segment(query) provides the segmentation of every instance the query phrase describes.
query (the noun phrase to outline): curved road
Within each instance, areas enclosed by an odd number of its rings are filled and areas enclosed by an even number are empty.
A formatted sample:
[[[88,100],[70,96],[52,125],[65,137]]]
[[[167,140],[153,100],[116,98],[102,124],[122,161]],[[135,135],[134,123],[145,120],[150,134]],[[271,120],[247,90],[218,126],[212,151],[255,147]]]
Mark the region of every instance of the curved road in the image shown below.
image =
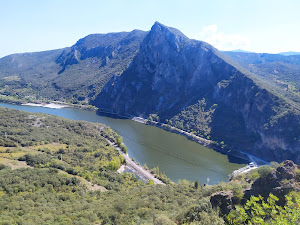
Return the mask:
[[[162,181],[154,177],[154,175],[144,168],[142,166],[138,165],[126,154],[114,143],[108,140],[107,140],[115,149],[119,151],[119,152],[125,159],[127,165],[126,166],[138,176],[143,180],[145,181],[149,180],[153,180],[154,182],[154,184],[161,184],[165,185]]]

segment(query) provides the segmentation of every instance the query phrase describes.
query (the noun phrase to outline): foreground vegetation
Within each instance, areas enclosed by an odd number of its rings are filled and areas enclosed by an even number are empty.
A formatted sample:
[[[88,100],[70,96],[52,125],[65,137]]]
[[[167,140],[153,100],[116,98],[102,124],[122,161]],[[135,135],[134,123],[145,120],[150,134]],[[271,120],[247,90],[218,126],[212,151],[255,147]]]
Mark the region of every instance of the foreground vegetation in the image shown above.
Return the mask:
[[[267,176],[278,164],[263,167],[250,173],[236,177],[230,182],[217,185],[205,186],[182,179],[178,184],[154,185],[150,182],[144,184],[131,173],[120,174],[116,172],[124,160],[112,146],[108,143],[107,139],[124,148],[121,137],[107,126],[79,121],[77,122],[48,115],[23,112],[15,110],[0,108],[0,224],[148,224],[223,224],[227,223],[236,224],[250,223],[255,224],[272,224],[275,220],[288,221],[290,225],[299,223],[299,195],[293,192],[285,206],[276,205],[276,197],[270,196],[274,200],[263,203],[254,198],[244,206],[243,201],[243,191],[249,188],[256,179]],[[238,200],[235,210],[225,215],[218,208],[214,208],[210,201],[211,195],[220,191],[232,191]],[[270,210],[277,209],[276,213],[269,214]],[[262,213],[256,213],[258,208]]]

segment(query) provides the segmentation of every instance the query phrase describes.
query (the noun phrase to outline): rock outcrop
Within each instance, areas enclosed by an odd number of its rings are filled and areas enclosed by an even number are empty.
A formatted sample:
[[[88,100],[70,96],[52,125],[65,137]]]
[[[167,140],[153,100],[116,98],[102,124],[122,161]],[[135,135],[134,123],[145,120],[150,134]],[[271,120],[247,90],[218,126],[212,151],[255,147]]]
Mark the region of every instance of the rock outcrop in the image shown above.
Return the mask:
[[[299,167],[291,161],[287,160],[282,163],[282,165],[275,169],[265,177],[261,177],[254,181],[250,189],[245,191],[244,198],[249,200],[251,195],[257,196],[260,195],[267,199],[270,193],[276,195],[279,199],[278,204],[283,205],[285,202],[285,195],[292,191],[292,190],[296,191],[300,191],[299,181],[297,175],[296,171]]]
[[[244,191],[244,195],[243,199],[239,199],[232,191],[223,191],[217,192],[211,195],[210,200],[212,207],[216,208],[219,207],[221,214],[226,215],[232,210],[233,210],[235,205],[244,204],[249,200],[251,196],[257,196],[261,195],[266,201],[269,196],[270,192],[271,193],[280,199],[275,203],[282,206],[285,205],[285,197],[289,192],[294,191],[300,191],[300,184],[299,186],[300,179],[299,174],[296,173],[299,168],[293,161],[287,160],[281,164],[278,168],[274,169],[268,174],[255,180],[252,184],[251,188]]]
[[[235,196],[234,195],[232,191],[222,191],[215,193],[210,197],[210,201],[212,205],[213,208],[219,207],[220,209],[221,214],[225,215],[229,213],[233,208],[234,210],[234,205],[238,204],[239,202],[238,198]]]

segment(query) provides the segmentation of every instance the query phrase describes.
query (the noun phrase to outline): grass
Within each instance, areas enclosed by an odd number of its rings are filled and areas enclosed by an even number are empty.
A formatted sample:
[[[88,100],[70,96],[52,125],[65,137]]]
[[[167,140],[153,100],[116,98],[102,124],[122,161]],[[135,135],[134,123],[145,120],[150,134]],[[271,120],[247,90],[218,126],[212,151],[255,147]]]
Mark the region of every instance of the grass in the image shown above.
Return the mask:
[[[32,154],[37,154],[39,153],[30,148],[26,147],[17,147],[3,148],[3,146],[1,150],[0,148],[0,157],[17,160],[22,156],[29,153]]]
[[[67,145],[66,144],[56,143],[49,143],[51,144],[46,144],[34,146],[30,147],[30,149],[41,151],[43,151],[47,150],[52,152],[56,152],[60,150],[61,149],[65,150],[67,147]]]
[[[12,169],[27,168],[31,167],[29,166],[24,162],[10,159],[9,159],[2,157],[0,157],[0,164],[3,164],[11,168]]]

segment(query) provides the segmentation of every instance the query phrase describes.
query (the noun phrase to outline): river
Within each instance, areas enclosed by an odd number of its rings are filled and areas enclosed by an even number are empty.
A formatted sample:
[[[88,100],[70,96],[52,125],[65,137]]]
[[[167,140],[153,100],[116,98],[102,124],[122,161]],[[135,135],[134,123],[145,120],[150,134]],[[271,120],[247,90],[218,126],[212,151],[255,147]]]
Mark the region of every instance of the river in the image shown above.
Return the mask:
[[[245,164],[241,164],[229,162],[228,156],[217,152],[187,139],[186,137],[166,131],[157,127],[145,125],[128,119],[118,119],[97,115],[96,112],[79,109],[69,108],[56,109],[41,107],[18,105],[0,102],[0,107],[6,107],[31,112],[35,112],[46,113],[63,117],[75,120],[82,120],[91,122],[102,123],[108,125],[122,136],[124,143],[127,147],[129,156],[133,158],[142,165],[146,163],[149,168],[158,166],[161,172],[164,172],[172,181],[177,182],[178,179],[186,179],[192,181],[199,180],[200,184],[208,183],[213,184],[228,180],[228,174],[241,167],[245,166]]]

